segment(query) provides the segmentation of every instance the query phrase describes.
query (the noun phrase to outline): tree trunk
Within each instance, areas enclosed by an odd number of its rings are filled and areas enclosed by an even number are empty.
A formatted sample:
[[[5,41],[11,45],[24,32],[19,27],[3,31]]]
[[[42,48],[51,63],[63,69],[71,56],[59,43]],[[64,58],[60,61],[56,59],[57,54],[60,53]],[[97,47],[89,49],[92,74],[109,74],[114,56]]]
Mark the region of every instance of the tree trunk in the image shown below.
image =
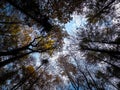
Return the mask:
[[[0,56],[1,56],[14,55],[19,54],[21,51],[26,50],[28,49],[31,44],[31,43],[27,45],[19,48],[7,51],[3,52],[0,52]]]
[[[0,68],[6,65],[15,61],[18,61],[16,60],[30,54],[31,53],[33,52],[27,52],[29,53],[25,53],[21,55],[15,56],[7,60],[3,61],[0,62]]]
[[[120,55],[120,51],[114,50],[101,49],[95,48],[91,48],[84,46],[81,48],[84,50],[86,50],[98,52],[110,54]]]

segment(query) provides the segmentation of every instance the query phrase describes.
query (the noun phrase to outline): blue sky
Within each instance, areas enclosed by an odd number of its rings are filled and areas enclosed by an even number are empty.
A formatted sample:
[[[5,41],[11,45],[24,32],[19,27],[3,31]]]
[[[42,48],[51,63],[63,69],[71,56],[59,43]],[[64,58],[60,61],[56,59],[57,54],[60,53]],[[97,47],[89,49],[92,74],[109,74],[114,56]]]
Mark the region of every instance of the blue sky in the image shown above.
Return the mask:
[[[65,29],[68,33],[72,35],[76,30],[76,28],[81,27],[82,27],[86,24],[86,20],[84,16],[78,15],[74,13],[72,16],[73,19],[69,22],[66,24],[65,25]]]

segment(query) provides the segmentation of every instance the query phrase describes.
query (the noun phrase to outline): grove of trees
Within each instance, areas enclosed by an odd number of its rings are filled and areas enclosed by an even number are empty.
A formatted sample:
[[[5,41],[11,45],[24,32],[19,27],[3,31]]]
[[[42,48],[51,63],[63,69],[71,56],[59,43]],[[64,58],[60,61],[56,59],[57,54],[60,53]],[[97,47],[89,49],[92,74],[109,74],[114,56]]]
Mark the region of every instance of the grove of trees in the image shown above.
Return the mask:
[[[118,0],[0,0],[0,90],[120,90],[120,30],[120,1]],[[80,15],[85,16],[86,22],[85,27],[80,27],[75,30],[75,34],[69,35],[65,29],[65,25],[72,20],[73,13]],[[65,42],[65,39],[69,41],[69,44]],[[36,57],[38,60],[37,62]]]

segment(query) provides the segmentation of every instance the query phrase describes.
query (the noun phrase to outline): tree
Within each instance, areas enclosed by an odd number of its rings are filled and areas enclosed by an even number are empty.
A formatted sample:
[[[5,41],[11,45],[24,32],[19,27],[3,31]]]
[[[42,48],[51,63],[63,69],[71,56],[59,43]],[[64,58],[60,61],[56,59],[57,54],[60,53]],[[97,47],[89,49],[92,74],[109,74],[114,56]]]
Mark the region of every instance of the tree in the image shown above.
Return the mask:
[[[95,0],[97,1],[92,1],[89,3],[88,4],[88,9],[89,9],[88,13],[86,17],[88,18],[88,22],[91,23],[95,24],[96,23],[98,22],[102,24],[103,22],[106,23],[104,22],[109,22],[109,17],[112,18],[114,17],[114,10],[113,12],[114,7],[113,9],[114,6],[113,6],[116,1],[117,0],[108,0],[110,1],[106,0]]]
[[[83,51],[84,54],[87,61],[91,63],[91,62],[94,63],[98,63],[102,62],[107,63],[107,66],[106,67],[108,71],[105,72],[107,73],[104,73],[107,78],[109,77],[110,78],[115,78],[113,77],[119,78],[120,73],[118,72],[120,69],[120,67],[116,64],[119,64],[119,58],[120,60],[119,55],[119,33],[117,33],[117,29],[113,29],[112,27],[102,28],[102,30],[98,28],[96,28],[94,27],[96,26],[92,27],[88,30],[84,30],[79,33],[78,34],[78,38],[77,38],[79,41],[79,50]],[[117,88],[116,85],[113,85],[113,86]],[[104,78],[107,83],[107,79]],[[104,72],[102,71],[101,71],[102,73]],[[109,76],[108,74],[109,72]],[[114,74],[115,73],[117,74]],[[108,81],[109,83],[109,80]]]

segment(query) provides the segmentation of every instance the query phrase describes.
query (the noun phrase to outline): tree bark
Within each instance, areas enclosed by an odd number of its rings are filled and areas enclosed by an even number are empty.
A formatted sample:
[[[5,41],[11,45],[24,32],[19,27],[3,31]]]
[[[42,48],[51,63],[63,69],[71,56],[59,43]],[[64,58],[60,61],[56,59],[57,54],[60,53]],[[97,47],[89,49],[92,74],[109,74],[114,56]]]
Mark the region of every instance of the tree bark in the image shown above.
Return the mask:
[[[29,53],[20,54],[22,55],[15,56],[7,60],[3,61],[0,62],[0,68],[6,65],[15,61],[18,61],[16,60],[30,54],[31,53],[33,52],[27,52]]]
[[[85,50],[93,51],[98,52],[111,54],[120,55],[120,51],[114,50],[101,49],[95,48],[90,48],[85,46],[85,48],[83,45],[82,49]]]
[[[29,49],[29,46],[32,44],[28,44],[28,45],[15,49],[6,51],[4,52],[0,52],[0,56],[1,56],[14,55],[19,54],[21,51]]]

